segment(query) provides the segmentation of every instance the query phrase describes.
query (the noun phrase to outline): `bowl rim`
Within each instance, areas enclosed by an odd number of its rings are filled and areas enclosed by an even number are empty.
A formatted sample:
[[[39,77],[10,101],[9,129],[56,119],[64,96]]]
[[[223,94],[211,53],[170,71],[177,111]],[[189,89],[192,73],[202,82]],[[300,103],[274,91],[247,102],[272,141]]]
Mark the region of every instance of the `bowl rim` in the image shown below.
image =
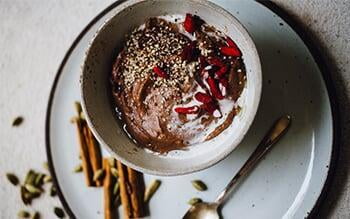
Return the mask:
[[[210,8],[210,9],[219,12],[228,18],[243,36],[251,52],[253,61],[256,65],[256,77],[255,90],[254,94],[255,98],[252,103],[250,112],[245,122],[240,135],[237,139],[238,143],[232,144],[208,162],[199,164],[175,171],[167,171],[156,169],[147,168],[137,165],[121,156],[111,149],[111,148],[104,140],[95,127],[86,106],[86,102],[84,92],[84,83],[85,79],[84,74],[87,63],[87,59],[90,54],[92,46],[100,32],[105,29],[108,24],[113,20],[113,18],[126,9],[140,3],[148,1],[170,1],[168,0],[127,0],[111,9],[112,10],[118,8],[113,14],[102,23],[90,40],[85,54],[83,63],[80,74],[80,89],[82,110],[86,116],[87,124],[102,147],[118,160],[124,164],[138,171],[148,174],[162,176],[176,176],[188,174],[200,171],[208,168],[223,160],[241,143],[255,119],[258,110],[262,92],[262,68],[258,51],[254,42],[250,34],[237,18],[225,9],[208,0],[186,0],[187,2],[198,3]]]

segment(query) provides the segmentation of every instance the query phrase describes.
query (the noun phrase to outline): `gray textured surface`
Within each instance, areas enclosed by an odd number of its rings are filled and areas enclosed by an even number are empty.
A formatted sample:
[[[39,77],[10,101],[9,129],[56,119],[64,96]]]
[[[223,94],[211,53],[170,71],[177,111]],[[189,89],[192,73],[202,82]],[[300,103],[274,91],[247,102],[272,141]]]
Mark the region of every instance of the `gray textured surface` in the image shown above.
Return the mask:
[[[0,157],[0,204],[0,218],[14,218],[18,210],[25,207],[20,202],[18,189],[10,186],[5,180],[4,175],[6,171],[15,172],[22,177],[29,166],[42,171],[41,163],[46,159],[44,135],[45,113],[50,89],[57,69],[66,51],[74,39],[82,29],[95,15],[112,2],[111,0],[62,0],[58,1],[28,0],[0,0],[0,123],[1,152]],[[340,104],[340,115],[342,135],[341,139],[340,160],[327,200],[322,204],[319,218],[350,218],[350,156],[349,140],[350,136],[349,124],[350,92],[350,43],[350,1],[344,0],[297,0],[291,1],[273,0],[296,18],[305,28],[307,34],[311,36],[322,52],[334,80]],[[43,218],[53,218],[52,207],[59,204],[58,200],[46,197],[41,200],[35,201],[31,209],[40,210],[43,214]],[[22,115],[26,118],[24,124],[18,128],[11,128],[12,119],[18,115]]]

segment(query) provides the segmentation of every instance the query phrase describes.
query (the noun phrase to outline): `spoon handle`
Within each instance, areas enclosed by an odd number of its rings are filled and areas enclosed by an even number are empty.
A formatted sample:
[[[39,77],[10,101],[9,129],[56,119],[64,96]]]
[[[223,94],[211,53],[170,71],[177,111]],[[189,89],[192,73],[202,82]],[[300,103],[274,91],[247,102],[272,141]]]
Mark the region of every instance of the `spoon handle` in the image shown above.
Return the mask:
[[[238,172],[232,179],[226,187],[220,194],[217,198],[215,202],[219,205],[223,202],[241,177],[246,176],[249,172],[263,157],[268,151],[280,138],[287,130],[290,124],[291,120],[290,116],[286,115],[278,119],[271,128],[263,139],[249,158]]]

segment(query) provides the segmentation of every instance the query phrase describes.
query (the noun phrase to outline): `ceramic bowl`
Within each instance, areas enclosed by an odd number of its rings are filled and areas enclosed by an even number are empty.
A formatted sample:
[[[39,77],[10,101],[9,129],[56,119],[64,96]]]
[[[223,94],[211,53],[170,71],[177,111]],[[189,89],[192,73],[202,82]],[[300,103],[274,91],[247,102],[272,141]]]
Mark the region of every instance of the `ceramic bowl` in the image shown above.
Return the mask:
[[[81,83],[82,106],[88,123],[94,134],[103,147],[119,160],[125,164],[135,169],[149,174],[162,175],[180,175],[204,169],[216,163],[224,158],[237,147],[244,137],[253,121],[260,101],[262,82],[261,67],[258,54],[254,43],[246,30],[235,17],[220,7],[205,0],[128,0],[115,8],[116,13],[99,28],[89,46],[82,70]],[[189,146],[187,150],[179,151],[173,151],[165,155],[156,154],[140,148],[126,135],[116,117],[114,108],[112,104],[109,85],[109,79],[113,63],[118,53],[122,49],[126,34],[130,33],[133,29],[144,23],[147,18],[163,15],[182,14],[191,13],[199,16],[209,24],[214,26],[232,38],[242,51],[247,73],[247,84],[239,101],[242,108],[241,112],[236,116],[232,124],[216,138],[197,145]]]

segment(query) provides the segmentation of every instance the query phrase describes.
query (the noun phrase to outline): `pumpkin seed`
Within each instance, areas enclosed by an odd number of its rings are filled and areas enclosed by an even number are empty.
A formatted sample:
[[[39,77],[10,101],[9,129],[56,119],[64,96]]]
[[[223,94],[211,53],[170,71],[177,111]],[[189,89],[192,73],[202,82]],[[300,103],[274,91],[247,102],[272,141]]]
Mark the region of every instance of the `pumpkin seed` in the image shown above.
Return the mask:
[[[30,213],[29,212],[24,210],[20,210],[17,215],[19,216],[17,217],[24,218],[29,218],[30,217]]]
[[[26,190],[30,193],[35,195],[36,194],[41,194],[42,191],[38,188],[30,184],[25,184],[25,186],[24,186]]]
[[[82,172],[83,168],[81,164],[80,164],[76,166],[73,170],[76,174],[77,173]]]
[[[55,215],[59,218],[64,218],[65,216],[65,214],[62,208],[56,207],[54,207],[54,211]]]
[[[112,175],[117,178],[119,174],[118,175],[118,170],[116,168],[112,167],[110,170]]]
[[[23,123],[24,119],[22,116],[19,116],[15,118],[12,123],[12,126],[15,127],[19,126]]]
[[[207,187],[205,183],[200,180],[194,180],[190,183],[192,183],[193,187],[199,191],[206,191],[207,189]]]
[[[104,175],[104,170],[103,169],[99,169],[94,173],[93,180],[96,181],[102,179]]]
[[[33,219],[40,219],[40,213],[36,211],[33,215],[32,218]]]
[[[193,198],[189,200],[188,203],[190,205],[194,205],[198,203],[201,203],[203,201],[199,198]]]
[[[47,183],[52,181],[52,177],[49,175],[45,175],[44,180],[43,178],[44,183]]]
[[[148,202],[152,197],[154,194],[158,189],[161,184],[161,181],[159,180],[153,180],[150,185],[146,188],[144,198],[144,202]]]
[[[6,176],[10,183],[15,186],[18,185],[19,181],[18,177],[12,173],[7,173]]]

